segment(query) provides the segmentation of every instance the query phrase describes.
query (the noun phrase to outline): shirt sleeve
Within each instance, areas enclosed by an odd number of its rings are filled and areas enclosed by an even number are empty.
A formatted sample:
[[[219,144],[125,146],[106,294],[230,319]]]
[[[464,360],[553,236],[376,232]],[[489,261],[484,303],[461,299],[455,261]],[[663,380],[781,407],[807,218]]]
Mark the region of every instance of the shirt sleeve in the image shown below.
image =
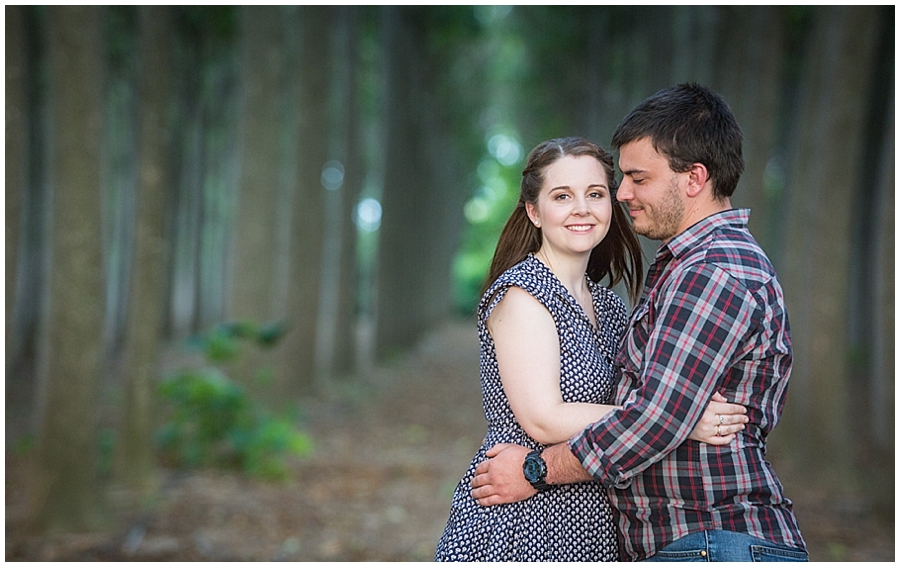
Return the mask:
[[[660,460],[686,440],[727,371],[746,349],[746,340],[754,325],[756,302],[746,288],[718,266],[700,263],[686,269],[666,284],[654,301],[655,320],[648,332],[635,382],[637,386],[628,396],[621,409],[612,412],[570,440],[569,447],[588,472],[605,486],[627,487],[634,476]],[[622,348],[637,348],[632,339],[625,337]]]

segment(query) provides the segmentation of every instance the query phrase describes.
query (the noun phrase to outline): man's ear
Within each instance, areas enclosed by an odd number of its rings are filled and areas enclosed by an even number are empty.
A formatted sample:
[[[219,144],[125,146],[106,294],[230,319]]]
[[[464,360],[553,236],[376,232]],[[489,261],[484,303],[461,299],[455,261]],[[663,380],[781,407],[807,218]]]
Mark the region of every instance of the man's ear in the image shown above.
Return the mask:
[[[708,173],[706,166],[701,163],[694,163],[688,171],[688,179],[687,194],[691,197],[697,197],[711,180]]]

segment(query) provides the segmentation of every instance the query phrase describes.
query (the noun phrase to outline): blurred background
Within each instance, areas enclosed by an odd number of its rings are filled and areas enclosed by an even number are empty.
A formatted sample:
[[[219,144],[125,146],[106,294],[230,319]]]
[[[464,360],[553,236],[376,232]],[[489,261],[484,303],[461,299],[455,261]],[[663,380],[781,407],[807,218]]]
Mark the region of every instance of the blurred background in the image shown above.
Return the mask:
[[[352,427],[389,392],[394,416],[419,408],[382,441],[426,455],[456,441],[436,419],[447,414],[473,438],[454,451],[447,479],[459,479],[480,439],[477,345],[471,314],[500,229],[515,203],[524,157],[540,140],[578,134],[606,146],[618,121],[641,100],[667,86],[692,80],[723,94],[743,127],[746,170],[732,203],[752,210],[750,229],[770,256],[785,287],[796,353],[784,420],[770,439],[770,458],[790,491],[813,490],[850,523],[870,522],[894,532],[894,135],[895,7],[885,6],[712,6],[606,7],[492,6],[154,6],[5,6],[6,98],[6,385],[7,559],[120,558],[95,541],[47,555],[47,534],[116,532],[116,553],[138,550],[172,480],[188,470],[226,470],[292,487],[325,446],[346,457],[347,468],[364,449],[348,439],[328,445],[335,428]],[[282,556],[318,559],[428,559],[446,516],[452,485],[436,489],[426,541],[391,555],[337,543],[314,549],[290,536],[277,542]],[[373,519],[417,528],[409,508],[374,503]],[[850,559],[839,529],[814,552],[814,559]],[[219,558],[195,537],[192,555],[172,543],[155,558]],[[447,325],[461,325],[466,339],[440,343]],[[420,459],[412,470],[427,479],[437,475]],[[420,360],[423,341],[442,364]],[[649,260],[657,243],[642,241]]]

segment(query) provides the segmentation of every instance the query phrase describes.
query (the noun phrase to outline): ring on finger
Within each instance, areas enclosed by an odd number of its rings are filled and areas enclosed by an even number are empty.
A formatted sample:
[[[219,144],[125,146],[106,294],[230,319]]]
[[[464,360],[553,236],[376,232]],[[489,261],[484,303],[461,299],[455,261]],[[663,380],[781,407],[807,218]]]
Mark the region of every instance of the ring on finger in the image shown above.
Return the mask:
[[[724,416],[720,414],[717,415],[719,421],[719,425],[722,425],[724,422]]]
[[[720,429],[721,425],[722,424],[717,424],[716,427],[716,431],[717,431],[716,435],[720,437],[722,436]]]

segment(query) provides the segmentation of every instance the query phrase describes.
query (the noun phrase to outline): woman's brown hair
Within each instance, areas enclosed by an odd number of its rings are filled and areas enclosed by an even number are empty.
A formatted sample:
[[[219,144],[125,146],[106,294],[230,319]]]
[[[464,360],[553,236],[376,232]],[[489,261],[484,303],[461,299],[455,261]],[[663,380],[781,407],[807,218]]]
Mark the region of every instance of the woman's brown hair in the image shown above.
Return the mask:
[[[544,173],[549,166],[565,156],[592,156],[601,163],[608,178],[610,195],[613,200],[619,183],[615,180],[613,158],[609,153],[586,139],[575,137],[568,137],[549,140],[541,143],[530,152],[522,177],[520,196],[514,210],[502,230],[482,292],[486,291],[501,274],[527,257],[529,253],[538,252],[542,243],[542,232],[528,218],[524,203],[536,204],[544,181]],[[636,303],[642,289],[642,272],[643,268],[640,244],[620,203],[614,202],[612,206],[612,220],[606,237],[592,250],[587,267],[587,275],[595,283],[609,276],[609,288],[624,280],[631,302]]]

